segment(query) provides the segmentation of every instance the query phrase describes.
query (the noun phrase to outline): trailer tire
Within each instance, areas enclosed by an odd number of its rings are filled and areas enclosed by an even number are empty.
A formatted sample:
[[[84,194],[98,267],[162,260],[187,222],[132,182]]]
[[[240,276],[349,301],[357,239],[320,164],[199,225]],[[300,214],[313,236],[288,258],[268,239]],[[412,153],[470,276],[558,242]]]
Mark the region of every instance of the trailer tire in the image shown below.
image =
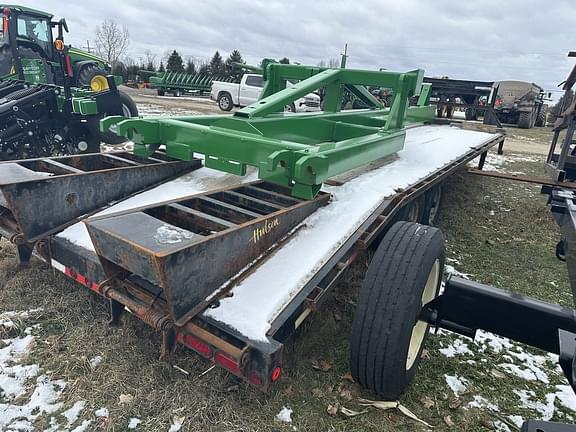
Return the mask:
[[[545,113],[543,109],[540,109],[540,110],[536,119],[535,124],[536,127],[544,127],[546,122],[545,119]]]
[[[437,217],[439,211],[442,198],[442,185],[438,184],[427,191],[425,197],[425,207],[422,222],[428,225],[434,226],[436,221]]]
[[[413,199],[403,207],[400,211],[400,220],[408,222],[417,223],[424,221],[423,216],[425,212],[425,202],[422,196]]]
[[[523,129],[527,129],[531,128],[531,121],[532,113],[530,112],[521,112],[520,111],[517,125],[518,127]]]
[[[392,226],[380,244],[371,262],[359,294],[358,303],[352,326],[350,361],[352,376],[356,382],[387,400],[396,400],[406,389],[411,382],[419,365],[420,356],[428,334],[429,325],[417,320],[423,305],[436,297],[441,283],[445,257],[443,235],[439,229],[407,222],[398,222]]]
[[[138,117],[138,110],[134,102],[129,95],[119,90],[119,96],[120,102],[122,107],[121,112],[116,113],[104,113],[100,118],[110,115],[122,115],[125,117]],[[107,144],[116,145],[124,143],[127,139],[126,137],[118,135],[111,131],[106,132],[99,132],[100,139]]]
[[[161,90],[157,90],[157,95],[160,96],[165,96],[165,91]]]
[[[229,93],[225,92],[223,92],[218,95],[217,104],[218,102],[218,107],[223,111],[230,111],[233,107],[233,101],[232,97]]]
[[[181,90],[177,89],[173,91],[173,96],[176,97],[180,97],[182,95]]]

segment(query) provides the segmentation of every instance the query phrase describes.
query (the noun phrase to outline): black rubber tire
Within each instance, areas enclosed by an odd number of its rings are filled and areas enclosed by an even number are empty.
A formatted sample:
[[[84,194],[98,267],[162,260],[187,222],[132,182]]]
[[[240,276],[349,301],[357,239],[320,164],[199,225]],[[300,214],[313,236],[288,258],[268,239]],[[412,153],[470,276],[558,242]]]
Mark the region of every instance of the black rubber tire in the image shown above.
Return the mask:
[[[544,109],[543,111],[542,108],[539,112],[535,122],[535,126],[538,127],[544,127],[546,122]]]
[[[476,110],[473,108],[466,108],[465,111],[465,119],[468,120],[476,120],[477,118]]]
[[[294,113],[296,112],[296,108],[294,103],[291,103],[285,107],[284,112],[289,112]]]
[[[425,209],[425,203],[424,198],[421,196],[413,199],[403,207],[400,211],[399,219],[408,222],[419,223],[423,221],[423,217]]]
[[[101,75],[105,77],[110,74],[109,72],[95,64],[87,64],[82,67],[76,74],[76,87],[90,87],[90,84],[93,77],[97,75]]]
[[[223,111],[228,111],[232,110],[233,106],[233,100],[231,95],[227,92],[222,92],[218,95],[217,104],[218,102],[218,107]]]
[[[182,96],[182,94],[181,90],[177,89],[173,91],[173,95],[174,97],[178,97]]]
[[[160,96],[165,96],[165,91],[161,90],[157,90],[157,95]]]
[[[527,129],[531,128],[531,121],[532,113],[530,112],[520,112],[519,115],[518,122],[517,124],[518,128]]]
[[[454,110],[452,106],[447,106],[446,109],[446,118],[451,119],[453,115],[453,110]]]
[[[438,184],[427,191],[425,195],[425,206],[422,219],[422,222],[428,225],[434,226],[436,222],[442,199],[442,185]]]
[[[435,294],[436,296],[440,287],[445,258],[444,238],[440,230],[427,226],[405,222],[397,222],[387,233],[373,257],[359,294],[358,303],[352,327],[350,360],[352,376],[356,382],[387,400],[397,400],[410,384],[418,367],[422,350],[428,334],[428,327],[411,368],[407,368],[407,356],[413,329],[421,310],[422,295],[429,276],[437,259],[439,263],[439,274]]]
[[[98,117],[102,118],[111,115],[123,115],[126,117],[138,117],[138,110],[133,100],[125,93],[119,90],[119,96],[122,107],[121,112],[101,113],[104,114]],[[109,131],[107,132],[99,132],[100,139],[104,142],[110,144],[115,145],[124,143],[127,139],[126,137],[120,136],[113,132]]]

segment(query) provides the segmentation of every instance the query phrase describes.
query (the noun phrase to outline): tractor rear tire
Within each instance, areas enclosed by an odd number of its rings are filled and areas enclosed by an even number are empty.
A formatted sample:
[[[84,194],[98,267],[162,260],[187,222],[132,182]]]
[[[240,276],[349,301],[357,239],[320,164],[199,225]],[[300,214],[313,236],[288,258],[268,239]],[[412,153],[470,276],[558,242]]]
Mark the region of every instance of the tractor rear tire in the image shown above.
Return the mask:
[[[122,107],[120,112],[103,113],[101,118],[112,115],[121,115],[125,117],[138,117],[138,110],[133,100],[125,93],[119,90],[119,97]],[[120,136],[111,131],[106,132],[100,132],[99,134],[101,141],[112,145],[116,145],[124,143],[127,139],[126,137]]]
[[[101,68],[95,64],[89,64],[82,67],[76,76],[76,86],[81,87],[91,87],[91,80],[95,77],[93,76],[101,75],[105,77],[110,74],[109,72]]]
[[[444,238],[439,229],[414,223],[398,222],[388,231],[374,255],[359,294],[358,303],[352,326],[350,363],[352,376],[356,382],[387,400],[397,400],[411,382],[416,372],[428,333],[429,324],[418,320],[422,307],[437,296],[440,287],[445,259]]]
[[[518,128],[527,129],[531,128],[531,121],[532,113],[530,112],[520,112],[518,122],[517,124]]]

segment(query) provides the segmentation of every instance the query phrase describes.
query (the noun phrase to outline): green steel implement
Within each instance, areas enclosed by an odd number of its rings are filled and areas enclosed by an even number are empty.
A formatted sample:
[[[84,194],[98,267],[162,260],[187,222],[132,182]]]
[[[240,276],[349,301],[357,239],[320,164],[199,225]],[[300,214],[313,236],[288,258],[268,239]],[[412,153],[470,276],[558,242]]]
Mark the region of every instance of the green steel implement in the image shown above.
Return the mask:
[[[205,166],[239,175],[245,175],[247,165],[258,167],[260,179],[291,187],[293,196],[311,200],[319,191],[323,182],[331,177],[401,150],[405,139],[404,122],[423,121],[433,118],[434,108],[424,105],[426,97],[420,99],[420,105],[408,107],[408,99],[421,93],[423,70],[417,70],[404,73],[345,69],[333,69],[296,65],[270,63],[265,66],[266,80],[261,99],[229,116],[222,115],[164,118],[126,119],[122,117],[109,117],[101,121],[101,130],[106,131],[114,125],[116,132],[133,140],[135,154],[147,157],[164,144],[168,156],[190,161],[196,153],[205,154]],[[323,113],[283,113],[284,107],[309,93],[324,88]],[[369,109],[340,111],[343,88],[352,89],[368,102]],[[391,88],[394,96],[390,108],[385,108],[367,92],[364,86],[377,86]]]

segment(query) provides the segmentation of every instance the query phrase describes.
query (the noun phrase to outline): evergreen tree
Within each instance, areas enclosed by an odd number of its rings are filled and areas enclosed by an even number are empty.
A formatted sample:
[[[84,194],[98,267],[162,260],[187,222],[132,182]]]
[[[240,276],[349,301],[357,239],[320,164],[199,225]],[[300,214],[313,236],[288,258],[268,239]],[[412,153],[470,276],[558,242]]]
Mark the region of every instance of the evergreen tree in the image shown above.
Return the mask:
[[[283,57],[283,58],[279,60],[279,63],[284,64],[289,64],[290,62],[290,61],[287,57]]]
[[[199,68],[199,73],[205,75],[209,74],[209,65],[206,63],[202,63]]]
[[[160,63],[159,69],[158,67],[158,72],[165,72],[165,68],[162,60]]]
[[[191,59],[190,58],[187,62],[186,69],[186,73],[189,74],[195,74],[196,70],[196,69],[195,65]]]
[[[156,70],[154,63],[151,61],[147,64],[146,69],[147,70],[151,72],[155,72]]]
[[[210,74],[215,75],[224,75],[226,72],[225,65],[221,55],[220,55],[219,51],[216,51],[210,62],[209,66],[209,70]]]
[[[184,72],[184,65],[183,60],[179,53],[175,50],[174,50],[167,60],[166,70],[169,72]]]
[[[225,63],[226,74],[235,80],[239,80],[243,73],[242,68],[240,65],[245,63],[240,52],[234,49],[228,58]]]

